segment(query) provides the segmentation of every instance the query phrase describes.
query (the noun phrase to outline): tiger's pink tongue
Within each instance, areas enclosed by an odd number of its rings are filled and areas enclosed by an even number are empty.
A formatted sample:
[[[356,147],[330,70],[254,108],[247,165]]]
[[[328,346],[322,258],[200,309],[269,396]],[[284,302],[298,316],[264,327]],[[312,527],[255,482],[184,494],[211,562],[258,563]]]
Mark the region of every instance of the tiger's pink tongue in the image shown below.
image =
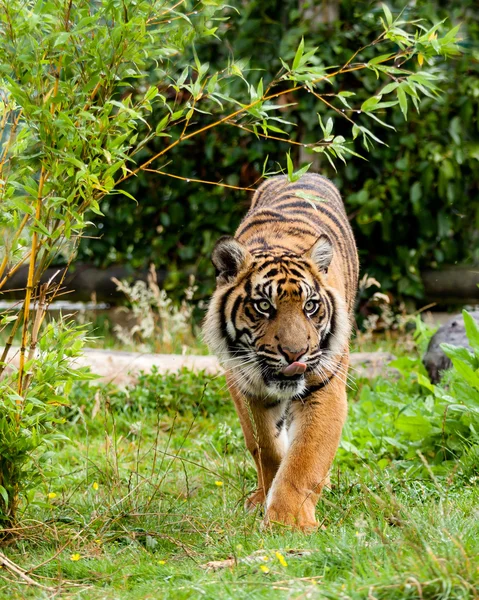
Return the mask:
[[[300,362],[294,362],[282,369],[282,374],[289,377],[289,376],[293,376],[298,374],[302,374],[306,371],[307,367],[308,366],[304,363]]]

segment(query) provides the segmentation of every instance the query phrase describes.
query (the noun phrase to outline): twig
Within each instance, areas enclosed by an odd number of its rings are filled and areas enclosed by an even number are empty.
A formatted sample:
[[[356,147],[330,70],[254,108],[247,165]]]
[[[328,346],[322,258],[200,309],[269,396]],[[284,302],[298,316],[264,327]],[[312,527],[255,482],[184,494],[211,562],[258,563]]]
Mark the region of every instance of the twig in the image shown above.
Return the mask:
[[[17,389],[19,397],[22,395],[26,345],[27,344],[28,324],[30,308],[30,304],[33,290],[35,265],[38,247],[38,233],[34,230],[32,235],[32,239],[30,259],[23,314],[23,328],[20,352],[20,361],[18,375],[18,385]],[[42,166],[40,176],[36,205],[35,221],[40,222],[43,190],[44,183],[48,175],[43,164]],[[22,398],[17,399],[17,406],[20,410],[22,406]],[[17,413],[17,421],[19,424],[20,418],[20,413]]]
[[[47,591],[51,592],[55,591],[55,588],[45,586],[39,583],[26,574],[27,573],[12,561],[8,558],[0,551],[0,564],[20,577],[24,581],[30,585],[35,586]]]
[[[245,191],[255,191],[255,188],[245,187],[236,186],[219,182],[208,181],[199,179],[192,178],[188,178],[158,170],[145,168],[144,171],[146,172],[150,172],[166,176],[185,181],[188,183],[190,182],[199,183],[234,189]]]

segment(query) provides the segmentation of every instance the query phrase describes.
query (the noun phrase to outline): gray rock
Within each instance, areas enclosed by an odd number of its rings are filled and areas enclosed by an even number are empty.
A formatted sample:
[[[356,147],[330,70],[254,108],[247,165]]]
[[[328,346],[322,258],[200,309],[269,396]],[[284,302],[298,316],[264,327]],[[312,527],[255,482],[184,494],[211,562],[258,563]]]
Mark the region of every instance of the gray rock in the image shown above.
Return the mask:
[[[449,369],[452,365],[451,361],[440,348],[440,344],[447,343],[455,346],[466,347],[471,349],[466,335],[462,313],[454,316],[441,326],[430,340],[427,351],[423,357],[423,363],[433,383],[438,383],[441,378],[442,371]],[[469,312],[479,325],[479,310]]]

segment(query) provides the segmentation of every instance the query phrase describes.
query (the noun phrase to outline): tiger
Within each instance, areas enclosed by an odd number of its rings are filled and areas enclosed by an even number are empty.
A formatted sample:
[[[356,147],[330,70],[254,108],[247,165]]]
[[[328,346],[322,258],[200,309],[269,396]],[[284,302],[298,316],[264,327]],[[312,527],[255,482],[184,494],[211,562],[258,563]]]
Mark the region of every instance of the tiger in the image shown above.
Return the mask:
[[[286,175],[274,176],[264,181],[254,193],[249,210],[233,236],[223,236],[216,242],[211,257],[216,273],[216,287],[208,307],[204,322],[204,337],[211,352],[216,354],[225,371],[227,384],[238,414],[246,445],[254,460],[258,479],[257,489],[246,499],[246,508],[264,510],[263,526],[268,527],[278,523],[305,531],[318,528],[315,511],[323,487],[329,485],[329,472],[336,453],[347,414],[346,390],[349,361],[349,342],[358,283],[359,260],[355,241],[340,193],[330,180],[318,174],[306,173],[296,181],[290,181]]]

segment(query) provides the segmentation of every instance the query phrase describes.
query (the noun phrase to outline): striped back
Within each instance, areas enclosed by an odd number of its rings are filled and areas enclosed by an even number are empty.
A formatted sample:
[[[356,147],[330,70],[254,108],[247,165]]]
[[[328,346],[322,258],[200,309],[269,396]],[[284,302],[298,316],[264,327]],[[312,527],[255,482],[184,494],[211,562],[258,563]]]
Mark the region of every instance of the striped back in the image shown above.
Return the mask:
[[[358,283],[358,275],[359,265],[355,241],[339,191],[330,180],[317,174],[309,173],[304,175],[296,182],[290,183],[286,176],[273,177],[264,182],[254,194],[250,208],[236,231],[235,238],[246,246],[252,255],[301,255],[311,248],[321,234],[327,235],[333,245],[334,251],[333,261],[344,275],[346,302],[351,311],[353,305]]]

